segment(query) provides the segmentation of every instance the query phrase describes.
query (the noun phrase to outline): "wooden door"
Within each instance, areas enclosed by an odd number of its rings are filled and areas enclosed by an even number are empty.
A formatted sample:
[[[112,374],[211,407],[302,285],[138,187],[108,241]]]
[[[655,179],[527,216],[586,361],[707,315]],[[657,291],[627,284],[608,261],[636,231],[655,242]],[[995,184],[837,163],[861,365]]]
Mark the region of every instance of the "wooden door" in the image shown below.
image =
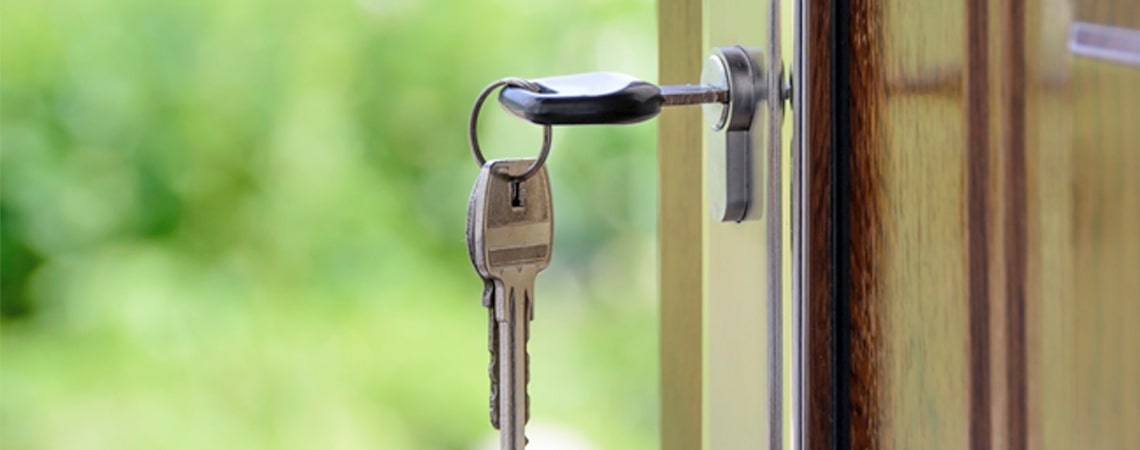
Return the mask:
[[[1140,448],[1140,357],[1140,333],[1133,322],[1140,317],[1140,67],[1078,56],[1071,51],[1071,35],[1078,21],[1140,29],[1140,4],[1122,1],[1009,0],[1003,1],[832,0],[808,2],[806,47],[812,79],[805,93],[812,113],[808,121],[809,186],[808,305],[808,442],[812,448]]]
[[[662,114],[660,122],[660,209],[662,445],[665,449],[726,448],[1140,448],[1140,328],[1133,323],[1140,317],[1140,66],[1080,50],[1076,37],[1089,23],[1140,31],[1140,4],[1122,0],[800,0],[786,0],[783,9],[799,11],[786,34],[800,43],[782,59],[796,73],[794,138],[769,155],[777,204],[775,221],[741,230],[709,222],[702,202],[701,153],[703,129],[698,109],[680,109]],[[659,0],[661,83],[694,83],[709,46],[729,44],[763,45],[771,0]],[[725,299],[754,299],[770,306],[723,311]],[[725,355],[753,355],[740,364],[742,377],[720,377],[732,367]],[[780,239],[757,239],[776,225]],[[1139,43],[1116,41],[1135,52]],[[740,330],[745,323],[767,328]]]

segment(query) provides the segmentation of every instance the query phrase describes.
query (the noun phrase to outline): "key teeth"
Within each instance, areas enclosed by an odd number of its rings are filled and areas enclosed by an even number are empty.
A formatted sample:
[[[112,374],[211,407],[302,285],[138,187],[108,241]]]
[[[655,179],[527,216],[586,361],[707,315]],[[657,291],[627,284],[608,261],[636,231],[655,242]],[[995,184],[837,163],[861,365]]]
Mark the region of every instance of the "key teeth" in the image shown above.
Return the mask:
[[[524,422],[529,422],[530,416],[530,400],[529,391],[530,369],[530,362],[529,351],[527,351],[525,355],[525,375],[524,386],[526,390],[525,400],[526,402],[526,413],[525,417]]]
[[[498,398],[492,393],[490,402],[491,404],[491,409],[489,413],[491,423],[494,429],[498,430],[500,429],[498,413],[496,406]]]
[[[489,413],[490,421],[494,429],[499,430],[499,421],[498,412],[496,406],[498,400],[496,395],[493,391],[490,397],[490,408]]]
[[[494,429],[500,429],[499,418],[498,391],[499,378],[498,369],[498,323],[494,316],[494,310],[488,307],[488,316],[489,320],[488,327],[489,336],[488,343],[489,356],[488,373],[491,384],[490,390],[489,409],[490,421]]]
[[[491,381],[491,386],[489,400],[489,412],[491,424],[495,429],[499,429],[498,393],[498,385],[496,365],[494,361],[489,365],[489,370]]]
[[[525,315],[524,332],[524,379],[525,409],[524,424],[529,423],[530,415],[530,404],[529,385],[531,369],[529,352],[530,324],[533,317],[533,298],[531,290],[526,290],[523,295]]]

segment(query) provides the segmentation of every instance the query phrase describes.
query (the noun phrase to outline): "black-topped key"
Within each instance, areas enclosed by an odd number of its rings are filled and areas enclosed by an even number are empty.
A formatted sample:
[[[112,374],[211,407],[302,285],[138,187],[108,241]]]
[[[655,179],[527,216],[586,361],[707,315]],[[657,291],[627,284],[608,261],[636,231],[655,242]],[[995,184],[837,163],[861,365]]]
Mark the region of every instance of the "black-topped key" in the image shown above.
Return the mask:
[[[506,87],[500,92],[499,99],[502,105],[513,114],[536,124],[553,125],[601,124],[629,124],[648,120],[659,114],[662,106],[719,102],[727,103],[727,91],[709,86],[682,85],[661,87],[624,74],[600,72],[530,80],[541,86],[542,90],[537,92],[515,87]]]

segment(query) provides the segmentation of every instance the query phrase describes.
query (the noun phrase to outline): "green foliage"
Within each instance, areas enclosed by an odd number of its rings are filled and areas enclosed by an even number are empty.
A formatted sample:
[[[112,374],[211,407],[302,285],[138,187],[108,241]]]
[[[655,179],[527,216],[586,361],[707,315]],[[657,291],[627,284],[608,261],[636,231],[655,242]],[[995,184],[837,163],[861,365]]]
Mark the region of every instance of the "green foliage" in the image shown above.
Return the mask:
[[[464,238],[465,204],[476,170],[465,144],[466,117],[477,90],[495,78],[609,70],[651,77],[655,69],[654,4],[648,0],[538,2],[433,0],[279,1],[265,0],[0,0],[0,225],[2,344],[0,383],[0,447],[8,449],[474,449],[494,436],[487,419],[486,314],[478,300],[481,284],[467,260]],[[531,344],[534,448],[559,448],[539,430],[568,430],[599,448],[654,448],[656,439],[655,168],[652,124],[631,127],[558,128],[550,167],[556,206],[556,243],[552,267],[542,275]],[[528,157],[538,150],[539,130],[487,107],[481,135],[491,157]]]

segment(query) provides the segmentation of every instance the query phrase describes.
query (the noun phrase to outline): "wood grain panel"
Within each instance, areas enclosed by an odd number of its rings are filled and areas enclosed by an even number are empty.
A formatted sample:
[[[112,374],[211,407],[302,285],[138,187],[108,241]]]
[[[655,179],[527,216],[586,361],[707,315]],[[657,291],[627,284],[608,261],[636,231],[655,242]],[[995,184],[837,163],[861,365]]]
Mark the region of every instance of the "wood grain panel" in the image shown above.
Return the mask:
[[[1071,75],[1072,58],[1068,53],[1055,50],[1065,47],[1072,6],[1068,0],[1030,1],[1027,9],[1026,136],[1027,185],[1032,187],[1027,196],[1027,271],[1026,292],[1028,297],[1026,315],[1028,381],[1028,444],[1030,448],[1063,449],[1084,447],[1073,440],[1072,428],[1073,384],[1073,346],[1063,344],[1076,333],[1070,320],[1074,295],[1070,272],[1074,258],[1072,243],[1072,177],[1071,166],[1073,125],[1069,106],[1072,102]]]
[[[966,100],[964,89],[978,89],[978,84],[967,85],[968,10],[962,3],[927,1],[850,1],[849,34],[838,39],[850,43],[849,88],[851,111],[836,119],[848,121],[849,207],[849,303],[851,322],[850,432],[852,448],[962,448],[968,445],[971,428],[969,409],[981,395],[971,389],[970,351],[975,349],[969,321],[983,292],[972,287],[971,250],[985,249],[984,228],[971,227],[968,197],[976,195],[987,176],[985,162],[969,149],[986,144],[968,132],[968,120],[984,121]]]
[[[1140,69],[1089,59],[1076,59],[1055,49],[1065,45],[1067,26],[1072,20],[1132,27],[1140,27],[1140,5],[1125,1],[1073,2],[1043,0],[1031,16],[1028,98],[1027,143],[1029,215],[1027,334],[1029,386],[1029,439],[1031,448],[1140,449],[1140,361],[1135,355],[1140,347],[1140,333],[1134,322],[1140,315],[1140,126]]]
[[[1072,345],[1074,359],[1069,368],[1073,373],[1073,421],[1075,440],[1096,448],[1139,448],[1140,442],[1140,391],[1136,386],[1140,376],[1136,353],[1140,342],[1135,320],[1140,317],[1140,151],[1140,137],[1136,121],[1140,114],[1140,70],[1098,62],[1078,61],[1074,68],[1073,80],[1074,141],[1070,153],[1072,185],[1071,242],[1074,258],[1069,261],[1074,295],[1066,299],[1072,314],[1067,317],[1074,331],[1067,341],[1057,345]]]
[[[830,116],[815,110],[809,117],[809,312],[821,329],[809,333],[809,445],[818,448],[1140,448],[1140,358],[1134,357],[1140,338],[1140,216],[1140,69],[1073,57],[1067,51],[1067,31],[1074,20],[1137,28],[1140,5],[1123,1],[1016,0],[967,2],[832,0],[830,11],[813,10],[808,45],[813,71],[805,94],[812,108],[830,108]]]

